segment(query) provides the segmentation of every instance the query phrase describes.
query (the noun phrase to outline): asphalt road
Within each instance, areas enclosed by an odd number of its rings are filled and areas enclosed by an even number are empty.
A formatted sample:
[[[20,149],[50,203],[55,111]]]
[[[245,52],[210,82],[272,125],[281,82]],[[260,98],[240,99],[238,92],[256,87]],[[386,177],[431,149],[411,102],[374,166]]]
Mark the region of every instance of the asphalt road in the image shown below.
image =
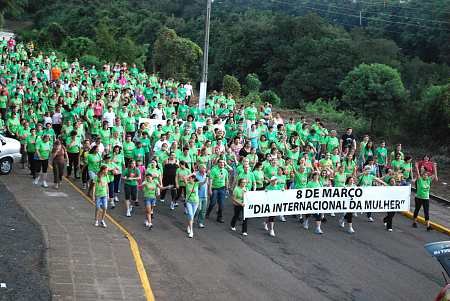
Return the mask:
[[[35,224],[17,203],[15,198],[6,188],[1,182],[0,184],[0,283],[6,283],[6,288],[0,287],[0,300],[7,301],[50,300],[50,295],[47,269],[45,259],[45,247],[39,226]]]
[[[423,245],[433,241],[448,240],[449,236],[433,231],[428,233],[422,225],[417,229],[411,228],[411,221],[399,214],[394,217],[394,233],[385,231],[382,221],[383,214],[375,215],[376,223],[369,223],[362,216],[354,219],[355,235],[346,234],[337,224],[337,218],[329,217],[323,228],[326,234],[319,236],[303,229],[296,219],[290,217],[286,223],[277,222],[275,226],[277,237],[271,238],[262,226],[262,218],[249,221],[249,237],[244,237],[237,232],[229,231],[229,223],[232,216],[230,203],[225,212],[225,224],[218,224],[212,217],[204,230],[196,228],[194,240],[186,236],[186,220],[181,206],[171,212],[167,203],[159,203],[152,231],[144,228],[144,212],[141,205],[131,218],[124,217],[123,203],[109,212],[133,233],[141,247],[147,270],[157,300],[418,300],[431,300],[443,284],[440,265],[424,251]]]

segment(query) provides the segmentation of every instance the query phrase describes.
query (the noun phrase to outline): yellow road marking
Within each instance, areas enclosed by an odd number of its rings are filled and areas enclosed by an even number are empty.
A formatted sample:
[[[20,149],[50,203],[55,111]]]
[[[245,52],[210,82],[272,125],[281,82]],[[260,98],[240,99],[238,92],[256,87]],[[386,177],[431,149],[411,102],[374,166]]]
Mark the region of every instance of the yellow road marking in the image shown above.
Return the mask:
[[[430,221],[430,226],[434,229],[450,236],[450,229],[449,229],[444,226],[437,223],[433,222]],[[408,218],[413,219],[413,213],[410,211],[402,212],[402,214]],[[418,216],[417,220],[422,224],[426,224],[424,217]]]
[[[140,254],[139,247],[134,237],[118,222],[107,213],[106,216],[110,222],[114,224],[126,237],[130,243],[130,247],[140,279],[145,295],[147,301],[153,301],[155,300],[145,268]],[[81,190],[73,183],[64,176],[64,180],[68,183],[90,203],[95,206],[95,203]]]

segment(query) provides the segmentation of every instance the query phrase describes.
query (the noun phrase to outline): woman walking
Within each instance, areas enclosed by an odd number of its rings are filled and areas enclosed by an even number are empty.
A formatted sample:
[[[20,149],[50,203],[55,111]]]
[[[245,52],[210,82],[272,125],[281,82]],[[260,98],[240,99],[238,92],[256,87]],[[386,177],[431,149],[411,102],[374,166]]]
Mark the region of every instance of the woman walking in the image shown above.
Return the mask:
[[[196,178],[195,173],[184,177],[185,184],[186,198],[186,208],[188,220],[187,231],[189,238],[193,238],[194,234],[193,227],[193,223],[195,215],[199,205],[199,198],[198,193],[199,183]]]
[[[125,180],[124,185],[125,194],[126,208],[126,216],[131,218],[131,214],[133,207],[131,204],[132,201],[135,206],[138,206],[137,193],[137,189],[138,181],[140,178],[140,171],[136,166],[136,162],[133,160],[131,160],[128,166],[123,173],[123,179]]]
[[[231,221],[231,229],[232,231],[236,231],[236,223],[240,216],[243,211],[244,205],[245,207],[244,200],[244,195],[247,190],[246,187],[247,183],[247,179],[245,178],[240,178],[238,181],[238,185],[234,188],[233,192],[232,201],[234,209],[234,213],[233,217]],[[247,236],[247,219],[244,218],[242,222],[242,234],[243,236]]]
[[[429,195],[432,181],[437,179],[437,170],[438,169],[434,168],[434,174],[430,175],[425,169],[421,170],[420,175],[415,181],[417,190],[415,200],[414,221],[412,225],[415,228],[417,228],[417,221],[418,213],[423,205],[425,222],[427,227],[427,231],[431,231],[432,229],[430,225],[429,216]]]
[[[59,140],[56,140],[53,147],[52,154],[53,173],[54,179],[55,189],[59,189],[59,188],[61,184],[64,173],[64,169],[66,165],[66,162],[68,162],[68,155],[66,149]]]
[[[49,159],[52,148],[49,135],[45,134],[47,135],[43,135],[42,139],[36,143],[36,153],[35,160],[37,161],[36,168],[36,173],[38,174],[33,183],[33,184],[38,185],[41,177],[43,181],[42,183],[42,187],[46,188],[48,187],[47,180],[47,174]]]
[[[101,166],[99,171],[93,183],[92,194],[92,198],[96,205],[95,212],[95,226],[98,227],[100,223],[102,227],[106,228],[107,226],[104,220],[108,204],[108,182],[107,178],[108,168],[107,166]]]

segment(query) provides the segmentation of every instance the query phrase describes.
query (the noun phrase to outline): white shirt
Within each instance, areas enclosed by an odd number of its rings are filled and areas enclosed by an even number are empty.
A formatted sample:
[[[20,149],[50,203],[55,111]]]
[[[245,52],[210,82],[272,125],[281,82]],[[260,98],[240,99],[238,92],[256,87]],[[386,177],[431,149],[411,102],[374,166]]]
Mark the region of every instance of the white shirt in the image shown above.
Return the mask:
[[[52,123],[55,124],[61,124],[62,122],[62,114],[59,112],[55,112],[52,116]]]
[[[186,90],[186,96],[191,96],[192,94],[193,89],[192,85],[188,84],[187,83],[184,87]]]
[[[155,119],[159,120],[163,120],[163,113],[162,109],[156,108],[155,108],[152,113],[153,114],[155,115]]]
[[[171,144],[170,142],[166,140],[162,141],[163,140],[159,140],[155,143],[153,151],[155,152],[160,151],[163,144],[166,143],[170,149]]]
[[[44,125],[49,124],[47,123],[53,124],[52,119],[52,117],[45,116],[44,119]]]
[[[110,128],[114,126],[115,114],[114,112],[110,112],[108,111],[103,114],[103,120],[107,121],[108,123],[108,127]]]

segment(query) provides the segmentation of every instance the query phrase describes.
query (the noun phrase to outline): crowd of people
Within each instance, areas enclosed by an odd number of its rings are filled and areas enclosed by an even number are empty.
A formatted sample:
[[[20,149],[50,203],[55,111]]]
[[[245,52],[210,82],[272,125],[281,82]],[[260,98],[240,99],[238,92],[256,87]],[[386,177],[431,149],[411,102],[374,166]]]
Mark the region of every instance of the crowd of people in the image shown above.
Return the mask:
[[[428,155],[414,165],[411,156],[405,155],[401,143],[390,147],[383,141],[374,142],[368,134],[357,139],[350,127],[339,137],[336,130],[326,128],[319,118],[310,123],[303,117],[285,119],[268,104],[240,104],[230,95],[215,91],[208,96],[205,107],[201,109],[193,104],[194,92],[190,82],[182,83],[172,79],[163,80],[154,74],[148,74],[134,65],[120,64],[107,64],[98,70],[95,66],[81,66],[78,61],[68,62],[51,53],[36,52],[32,44],[15,43],[13,39],[0,41],[0,132],[19,140],[21,144],[23,168],[29,168],[33,184],[48,188],[49,161],[52,165],[54,186],[58,190],[64,175],[80,183],[96,203],[95,226],[106,227],[105,214],[107,209],[114,209],[119,202],[124,202],[124,214],[130,218],[142,203],[145,210],[145,227],[152,228],[156,206],[166,206],[175,211],[180,203],[187,217],[187,236],[194,237],[194,225],[204,229],[207,219],[214,215],[217,223],[224,223],[224,207],[227,200],[233,204],[234,212],[230,225],[232,231],[236,231],[237,222],[242,220],[242,235],[247,235],[247,220],[242,218],[245,191],[296,189],[335,186],[409,185],[415,182],[417,189],[415,219],[422,205],[429,230],[429,193],[432,180],[437,180],[437,168]],[[323,234],[322,223],[328,219],[324,214],[297,216],[306,230],[313,218],[315,234]],[[353,233],[353,213],[348,213],[338,217],[338,225]],[[284,216],[267,218],[263,226],[271,236],[275,236],[274,220],[287,221]],[[384,219],[387,231],[391,231],[394,213],[388,213]],[[375,221],[369,211],[366,215],[368,222]]]

